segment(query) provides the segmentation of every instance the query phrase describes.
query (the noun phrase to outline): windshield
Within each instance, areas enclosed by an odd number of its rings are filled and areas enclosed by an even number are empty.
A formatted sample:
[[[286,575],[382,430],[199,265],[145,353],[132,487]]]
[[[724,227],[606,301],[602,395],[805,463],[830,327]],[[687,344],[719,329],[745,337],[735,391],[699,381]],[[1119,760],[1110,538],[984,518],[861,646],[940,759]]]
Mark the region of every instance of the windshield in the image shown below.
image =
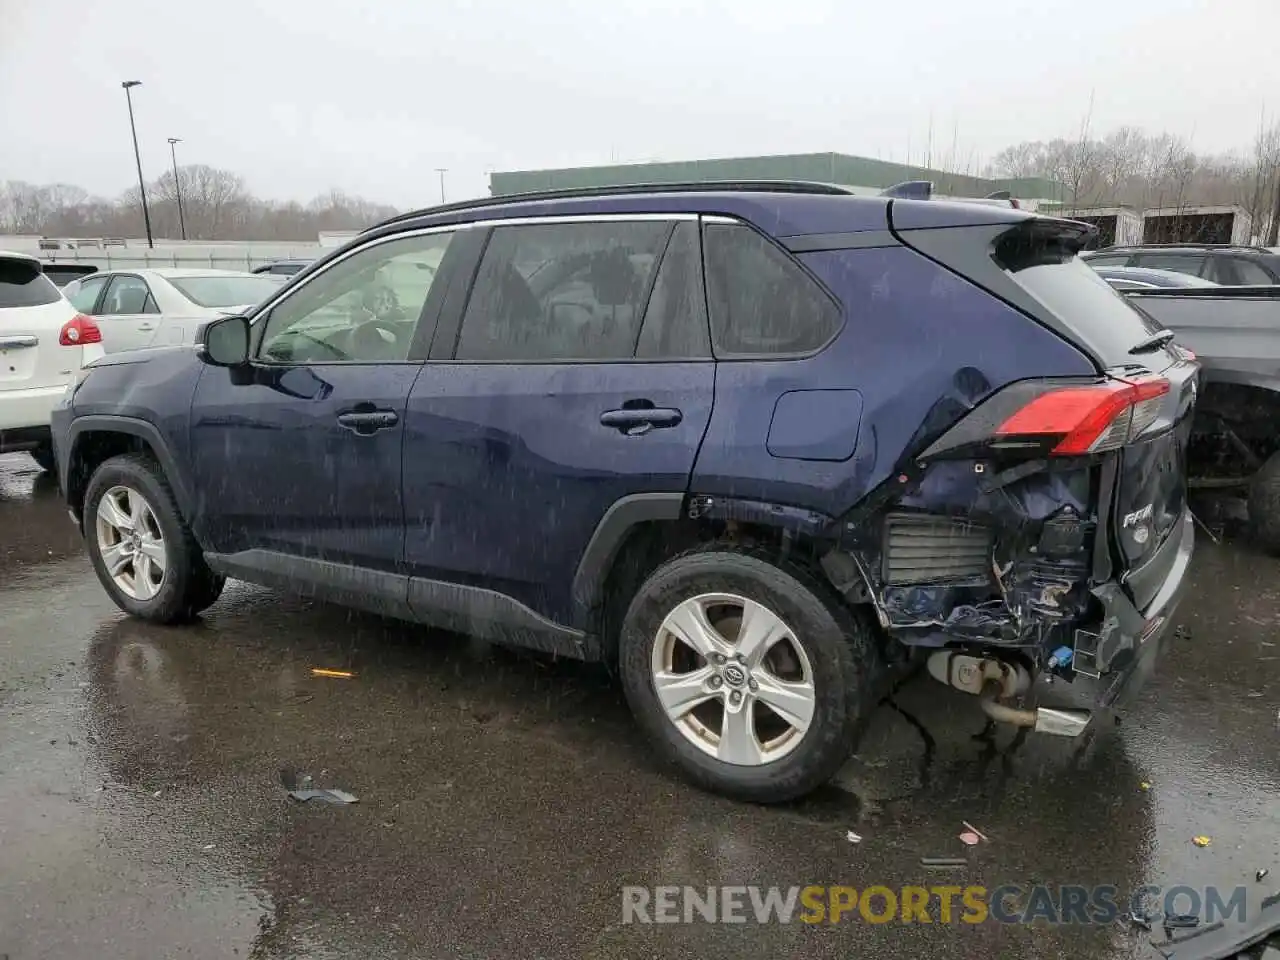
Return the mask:
[[[247,275],[243,276],[237,275],[223,276],[209,275],[205,276],[165,277],[167,281],[193,303],[206,308],[221,308],[256,304],[278,290],[280,286],[279,282],[262,276]]]

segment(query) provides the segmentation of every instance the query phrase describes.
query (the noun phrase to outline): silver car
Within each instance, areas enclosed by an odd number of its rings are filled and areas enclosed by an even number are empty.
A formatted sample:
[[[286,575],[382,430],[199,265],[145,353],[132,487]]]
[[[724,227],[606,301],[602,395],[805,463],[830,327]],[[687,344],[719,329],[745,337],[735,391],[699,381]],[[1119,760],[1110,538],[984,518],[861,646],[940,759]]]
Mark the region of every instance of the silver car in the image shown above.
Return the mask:
[[[62,292],[81,313],[94,317],[101,331],[103,346],[107,353],[158,346],[192,343],[199,327],[208,320],[244,311],[280,289],[279,281],[245,272],[204,269],[155,268],[110,270],[93,274],[68,284]]]

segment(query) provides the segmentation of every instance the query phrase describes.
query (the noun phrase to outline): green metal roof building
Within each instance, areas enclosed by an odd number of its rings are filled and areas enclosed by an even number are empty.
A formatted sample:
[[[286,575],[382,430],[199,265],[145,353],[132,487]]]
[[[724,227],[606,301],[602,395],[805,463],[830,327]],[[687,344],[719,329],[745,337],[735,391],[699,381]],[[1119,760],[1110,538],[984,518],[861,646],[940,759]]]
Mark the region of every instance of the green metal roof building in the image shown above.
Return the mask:
[[[490,192],[494,197],[534,191],[648,183],[720,180],[801,180],[837,184],[865,192],[877,191],[907,180],[932,180],[939,194],[962,196],[983,196],[1006,189],[1016,198],[1054,201],[1063,199],[1064,188],[1055,182],[1038,178],[990,179],[836,153],[819,153],[631,164],[490,173]]]

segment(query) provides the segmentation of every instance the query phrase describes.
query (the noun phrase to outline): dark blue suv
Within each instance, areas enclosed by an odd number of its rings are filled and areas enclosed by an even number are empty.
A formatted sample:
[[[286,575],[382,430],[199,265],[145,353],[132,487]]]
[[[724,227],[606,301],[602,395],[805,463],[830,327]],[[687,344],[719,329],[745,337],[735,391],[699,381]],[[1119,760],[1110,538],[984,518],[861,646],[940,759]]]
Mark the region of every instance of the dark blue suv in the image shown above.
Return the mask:
[[[124,611],[157,622],[181,621],[212,605],[229,576],[557,655],[605,661],[618,671],[634,713],[660,750],[697,782],[736,797],[775,802],[807,792],[837,771],[888,676],[913,663],[978,698],[991,719],[1070,736],[1086,731],[1152,659],[1180,591],[1194,540],[1185,500],[1184,453],[1196,389],[1196,364],[1152,321],[1124,301],[1076,257],[1091,228],[999,206],[851,195],[837,188],[793,182],[621,188],[524,196],[444,206],[387,221],[305,269],[247,316],[215,320],[201,331],[198,345],[110,355],[86,370],[54,417],[59,476],[102,583]]]

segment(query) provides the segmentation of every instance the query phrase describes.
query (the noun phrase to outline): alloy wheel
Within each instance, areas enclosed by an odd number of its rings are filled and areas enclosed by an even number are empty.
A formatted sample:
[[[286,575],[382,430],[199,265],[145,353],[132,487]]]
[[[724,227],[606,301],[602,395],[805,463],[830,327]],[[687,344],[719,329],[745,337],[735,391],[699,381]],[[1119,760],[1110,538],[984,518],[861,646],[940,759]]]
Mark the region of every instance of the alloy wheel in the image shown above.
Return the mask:
[[[110,487],[99,501],[95,525],[99,553],[106,569],[117,588],[130,599],[144,601],[154,598],[163,584],[167,567],[167,554],[163,535],[153,509],[147,500],[137,491],[125,486]]]

